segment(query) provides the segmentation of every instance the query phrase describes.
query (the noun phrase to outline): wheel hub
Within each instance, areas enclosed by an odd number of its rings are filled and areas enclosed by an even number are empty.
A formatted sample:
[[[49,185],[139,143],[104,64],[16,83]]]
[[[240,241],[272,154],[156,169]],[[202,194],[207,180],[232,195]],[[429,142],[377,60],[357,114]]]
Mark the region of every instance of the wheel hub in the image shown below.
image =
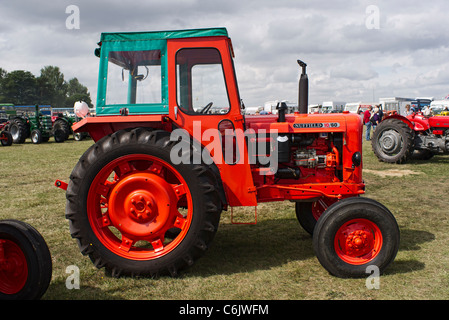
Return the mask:
[[[20,291],[24,286],[28,277],[28,269],[25,255],[17,244],[9,240],[0,240],[0,292],[7,294],[14,294]]]
[[[346,250],[349,254],[353,254],[358,255],[364,254],[372,248],[372,238],[370,238],[370,234],[366,232],[363,230],[358,230],[350,233],[346,239]]]
[[[16,125],[13,125],[10,127],[10,131],[11,135],[14,140],[18,139],[19,133],[19,131]]]
[[[335,236],[335,240],[334,244],[337,255],[345,262],[356,265],[365,263],[375,258],[379,252],[382,246],[382,236],[377,225],[370,221],[365,219],[355,219],[349,221],[339,228]]]
[[[176,203],[178,199],[171,185],[157,175],[150,173],[136,173],[127,176],[118,182],[111,192],[108,204],[109,216],[113,225],[123,233],[137,237],[144,237],[153,236],[166,231],[162,228],[167,225],[168,220],[176,215],[177,209]]]
[[[379,140],[381,146],[384,152],[388,153],[389,154],[393,154],[399,151],[401,147],[401,136],[396,131],[390,130],[385,132],[384,132]]]
[[[131,194],[127,197],[125,208],[129,217],[141,223],[151,222],[158,214],[157,209],[157,205],[151,193],[146,191],[142,191],[135,192]]]

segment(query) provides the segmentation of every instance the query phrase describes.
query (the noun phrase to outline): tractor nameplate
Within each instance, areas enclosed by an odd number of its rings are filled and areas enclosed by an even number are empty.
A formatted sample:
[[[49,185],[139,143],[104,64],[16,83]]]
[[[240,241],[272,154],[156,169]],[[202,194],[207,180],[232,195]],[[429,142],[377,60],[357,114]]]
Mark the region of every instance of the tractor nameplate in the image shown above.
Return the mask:
[[[329,123],[294,123],[293,126],[295,128],[336,128],[340,127],[340,123],[336,122],[333,122]]]

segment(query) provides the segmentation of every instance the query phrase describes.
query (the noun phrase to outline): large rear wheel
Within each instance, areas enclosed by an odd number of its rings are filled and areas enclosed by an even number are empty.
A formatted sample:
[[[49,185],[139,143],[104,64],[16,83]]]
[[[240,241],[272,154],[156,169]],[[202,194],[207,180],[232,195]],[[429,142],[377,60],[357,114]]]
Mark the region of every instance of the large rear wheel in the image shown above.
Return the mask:
[[[367,198],[356,197],[342,200],[330,206],[318,221],[314,231],[313,240],[314,248],[319,262],[332,274],[341,278],[367,276],[367,266],[378,266],[380,274],[393,261],[398,251],[400,234],[396,220],[387,208],[375,201]]]
[[[64,141],[68,139],[71,133],[71,130],[69,125],[67,121],[62,118],[59,118],[54,122],[53,127],[54,132],[56,132],[58,130],[62,131],[64,133],[58,133],[61,137],[59,138]]]
[[[169,133],[162,131],[151,131],[140,128],[129,131],[122,130],[102,139],[86,151],[72,172],[67,192],[66,216],[69,220],[72,237],[77,238],[82,253],[88,255],[97,267],[105,267],[113,276],[126,275],[152,275],[167,274],[176,275],[178,271],[193,264],[208,248],[217,230],[222,208],[214,175],[208,166],[201,164],[173,164],[170,160],[170,150],[178,142],[170,141]]]
[[[13,119],[9,125],[8,129],[12,136],[13,142],[16,144],[20,144],[24,143],[29,133],[29,131],[27,131],[27,126],[19,119]]]
[[[408,127],[408,125],[399,119],[392,118],[394,119],[387,119],[381,122],[376,128],[373,134],[372,143],[372,150],[380,161],[391,163],[398,163],[396,164],[405,163],[410,158],[413,152],[414,144],[414,131]]]

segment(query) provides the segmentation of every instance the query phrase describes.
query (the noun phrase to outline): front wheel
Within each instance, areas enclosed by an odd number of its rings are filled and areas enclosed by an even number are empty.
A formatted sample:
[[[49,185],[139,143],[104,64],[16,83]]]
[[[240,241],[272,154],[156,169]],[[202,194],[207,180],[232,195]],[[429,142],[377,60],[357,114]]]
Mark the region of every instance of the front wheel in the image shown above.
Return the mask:
[[[42,143],[43,139],[41,131],[37,129],[36,129],[32,131],[30,137],[33,144],[38,144]]]
[[[175,276],[179,270],[189,266],[204,253],[209,246],[217,230],[222,207],[213,173],[208,166],[200,164],[173,164],[170,159],[170,151],[177,142],[170,141],[170,133],[162,131],[151,131],[141,128],[119,131],[100,140],[86,151],[72,172],[67,191],[66,216],[69,220],[72,237],[77,239],[82,253],[87,254],[97,267],[105,267],[113,276],[126,275],[156,275],[168,273]]]
[[[2,145],[5,146],[11,146],[13,142],[13,139],[11,133],[7,131],[1,131],[0,134],[0,140]]]
[[[27,223],[15,220],[2,220],[0,223],[0,300],[29,300],[40,299],[47,289],[51,280],[52,272],[52,262],[50,252],[45,241],[38,231]]]
[[[342,200],[329,207],[317,222],[313,237],[314,250],[320,263],[333,275],[343,278],[367,276],[367,266],[377,266],[381,274],[394,259],[397,253],[399,246],[400,233],[396,220],[388,209],[376,201],[366,198],[356,197]]]

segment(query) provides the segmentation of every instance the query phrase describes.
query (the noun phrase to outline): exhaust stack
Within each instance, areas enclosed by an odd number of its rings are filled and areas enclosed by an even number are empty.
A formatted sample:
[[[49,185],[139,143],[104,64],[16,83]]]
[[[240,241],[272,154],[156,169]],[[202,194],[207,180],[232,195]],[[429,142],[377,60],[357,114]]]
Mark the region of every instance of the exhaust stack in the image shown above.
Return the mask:
[[[307,64],[300,60],[297,60],[297,61],[299,65],[302,69],[302,71],[299,82],[299,89],[298,106],[298,110],[300,114],[307,114],[308,112],[308,77],[306,72],[306,68]]]

